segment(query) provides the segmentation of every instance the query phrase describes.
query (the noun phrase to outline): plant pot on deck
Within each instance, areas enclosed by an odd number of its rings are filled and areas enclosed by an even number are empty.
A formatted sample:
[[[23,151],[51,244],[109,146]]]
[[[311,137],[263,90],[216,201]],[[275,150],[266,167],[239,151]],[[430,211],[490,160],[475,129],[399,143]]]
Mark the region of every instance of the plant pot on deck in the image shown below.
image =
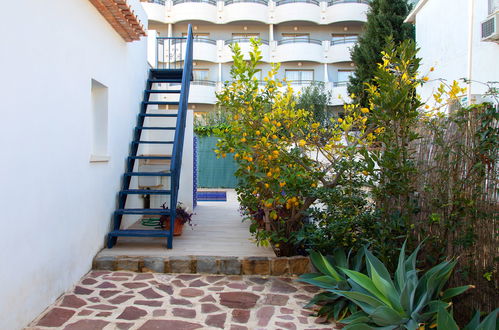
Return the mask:
[[[178,203],[176,210],[176,218],[175,218],[173,231],[174,236],[179,236],[182,234],[183,228],[186,223],[192,226],[191,222],[193,213],[188,212],[186,208],[183,207],[181,203]],[[170,230],[170,216],[166,215],[162,215],[160,219],[161,227],[166,230]],[[166,203],[162,204],[163,209],[167,210]]]
[[[182,235],[184,224],[185,224],[182,218],[178,217],[176,217],[174,223],[173,234],[174,236],[178,236]],[[165,230],[170,230],[170,217],[168,216],[165,217],[164,226]]]

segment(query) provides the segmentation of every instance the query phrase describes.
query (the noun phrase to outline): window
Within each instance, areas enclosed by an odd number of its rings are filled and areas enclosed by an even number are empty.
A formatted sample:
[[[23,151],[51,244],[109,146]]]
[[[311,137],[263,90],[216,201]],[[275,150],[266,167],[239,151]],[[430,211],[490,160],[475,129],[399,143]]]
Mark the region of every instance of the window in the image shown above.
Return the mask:
[[[108,87],[93,79],[91,81],[91,95],[92,117],[92,127],[93,133],[92,140],[92,150],[90,158],[90,162],[100,162],[109,160],[108,153]]]
[[[352,70],[345,70],[339,69],[341,70],[338,70],[337,82],[336,85],[346,85],[346,84],[349,80],[350,76],[353,75],[354,71]]]
[[[336,44],[353,43],[357,42],[358,38],[358,35],[354,34],[332,34],[332,44],[334,45]]]
[[[209,69],[193,69],[193,80],[197,81],[204,80],[209,80]]]
[[[308,33],[282,33],[282,40],[301,41],[309,41],[310,39],[310,34]]]
[[[285,74],[286,80],[287,80],[293,83],[300,84],[313,81],[314,79],[314,71],[312,70],[303,70],[287,69],[286,71],[285,69]]]

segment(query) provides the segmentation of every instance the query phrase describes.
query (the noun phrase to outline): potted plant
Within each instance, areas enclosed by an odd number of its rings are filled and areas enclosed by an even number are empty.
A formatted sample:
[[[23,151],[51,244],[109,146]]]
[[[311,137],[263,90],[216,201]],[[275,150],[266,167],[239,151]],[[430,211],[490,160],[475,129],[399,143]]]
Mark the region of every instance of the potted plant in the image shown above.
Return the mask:
[[[192,217],[193,213],[188,212],[186,208],[180,203],[178,203],[176,209],[176,217],[174,223],[174,236],[180,236],[183,230],[183,226],[187,223],[188,225],[192,227]],[[160,222],[161,227],[168,231],[170,228],[170,215],[161,215]],[[170,209],[166,206],[165,202],[161,207],[166,210]]]

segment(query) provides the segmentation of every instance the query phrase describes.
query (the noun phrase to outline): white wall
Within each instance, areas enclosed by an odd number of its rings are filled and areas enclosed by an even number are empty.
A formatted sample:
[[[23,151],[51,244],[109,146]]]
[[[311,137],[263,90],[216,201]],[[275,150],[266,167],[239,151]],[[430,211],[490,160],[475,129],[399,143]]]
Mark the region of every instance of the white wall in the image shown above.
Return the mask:
[[[109,227],[132,134],[147,75],[146,37],[139,42],[125,43],[88,0],[4,1],[1,6],[4,14],[0,26],[4,32],[0,57],[0,84],[2,129],[0,135],[2,162],[2,174],[0,178],[0,224],[3,232],[0,241],[0,259],[2,263],[0,274],[0,329],[13,330],[21,328],[27,324],[90,269],[92,258],[102,247]],[[109,103],[108,112],[108,162],[89,163],[92,146],[92,127],[91,82],[93,78],[108,88]],[[145,26],[148,18],[137,0],[128,0]]]
[[[416,38],[418,45],[421,49],[418,56],[422,58],[421,73],[426,74],[433,65],[436,70],[429,75],[430,79],[444,78],[449,82],[468,76],[468,28],[469,0],[453,0],[450,6],[448,0],[429,0],[416,15]],[[473,31],[472,79],[482,82],[497,81],[499,77],[499,45],[496,43],[480,41],[481,35],[481,22],[487,18],[487,0],[474,0],[475,8]],[[427,84],[420,90],[423,100],[429,99],[440,82],[436,81]],[[487,88],[475,82],[471,88],[471,94],[482,94]]]

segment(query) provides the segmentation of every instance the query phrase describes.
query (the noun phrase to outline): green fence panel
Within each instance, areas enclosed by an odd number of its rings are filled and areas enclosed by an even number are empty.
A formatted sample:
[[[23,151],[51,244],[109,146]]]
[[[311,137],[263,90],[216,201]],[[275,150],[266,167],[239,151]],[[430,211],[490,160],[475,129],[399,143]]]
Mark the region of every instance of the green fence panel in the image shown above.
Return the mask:
[[[214,149],[216,149],[217,137],[198,137],[198,177],[198,187],[203,188],[235,188],[237,184],[237,180],[234,174],[237,168],[237,165],[233,159],[233,154],[228,154],[226,158],[217,158]]]

